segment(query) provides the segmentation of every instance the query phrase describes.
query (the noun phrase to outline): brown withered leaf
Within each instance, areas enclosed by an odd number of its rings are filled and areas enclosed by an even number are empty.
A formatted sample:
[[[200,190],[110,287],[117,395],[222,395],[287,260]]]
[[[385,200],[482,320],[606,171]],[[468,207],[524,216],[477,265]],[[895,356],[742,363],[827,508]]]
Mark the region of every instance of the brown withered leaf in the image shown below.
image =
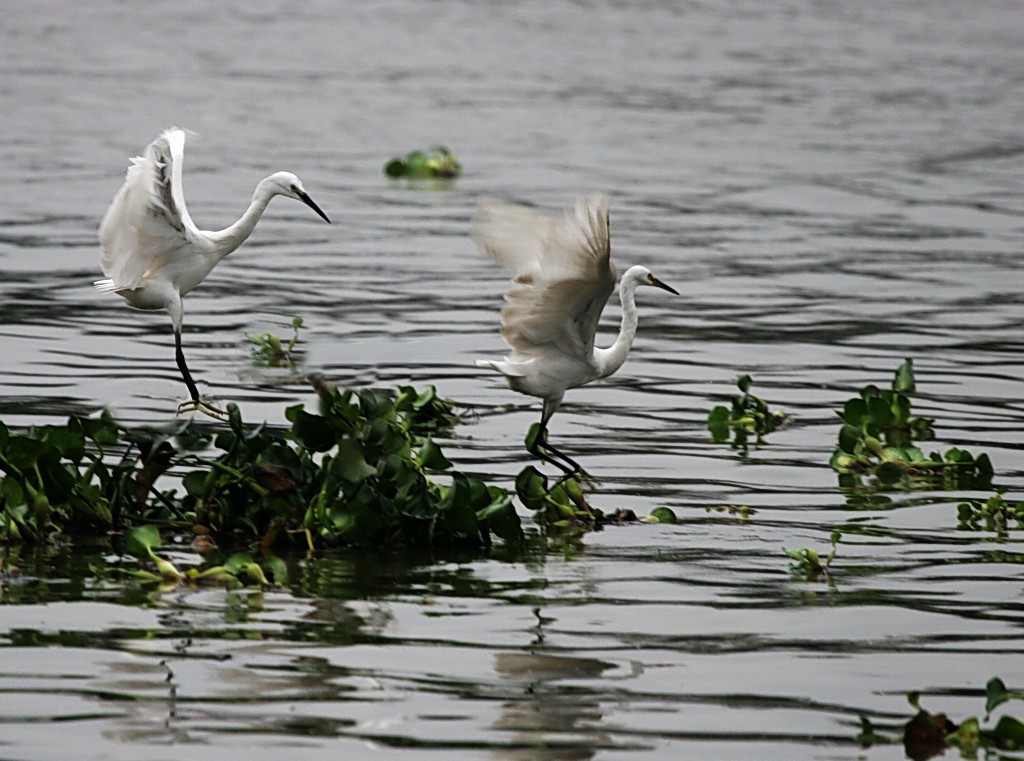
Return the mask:
[[[252,470],[253,476],[259,484],[272,492],[285,491],[293,489],[298,485],[290,471],[282,467],[270,465],[253,465]]]
[[[908,721],[904,730],[904,747],[907,756],[915,761],[926,761],[944,752],[947,747],[946,736],[956,731],[956,725],[943,713],[931,714],[921,709],[917,715]]]
[[[168,442],[162,441],[159,445],[148,452],[143,452],[142,466],[138,469],[135,480],[136,484],[135,496],[136,504],[141,505],[147,501],[151,489],[156,480],[169,468],[176,451]]]

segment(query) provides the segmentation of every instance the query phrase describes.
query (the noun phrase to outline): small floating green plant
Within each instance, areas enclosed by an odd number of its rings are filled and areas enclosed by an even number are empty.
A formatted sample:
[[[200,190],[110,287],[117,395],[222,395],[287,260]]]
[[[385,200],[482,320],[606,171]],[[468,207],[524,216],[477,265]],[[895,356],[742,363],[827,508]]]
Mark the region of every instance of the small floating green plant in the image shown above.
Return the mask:
[[[582,483],[575,477],[561,477],[550,487],[547,477],[531,464],[518,473],[515,484],[517,495],[524,506],[533,512],[538,524],[560,536],[576,537],[604,526],[637,523],[675,524],[679,521],[674,511],[666,507],[656,507],[645,517],[638,517],[632,509],[623,508],[607,513],[588,504]]]
[[[304,324],[303,317],[296,315],[291,322],[293,334],[286,344],[281,337],[274,333],[268,332],[257,334],[246,334],[246,339],[250,344],[250,354],[254,362],[259,366],[273,368],[294,367],[294,359],[295,349],[299,339],[299,333]]]
[[[384,167],[384,173],[390,178],[427,179],[452,179],[458,177],[461,173],[461,165],[454,155],[444,145],[435,145],[423,151],[415,150],[410,152],[403,157],[394,157],[387,162]]]
[[[598,514],[587,504],[580,481],[573,477],[564,477],[549,487],[548,478],[532,465],[523,469],[518,475],[515,482],[516,493],[524,506],[535,513],[536,518],[542,525],[558,529],[588,529],[594,527]]]
[[[401,389],[397,392],[338,390],[320,382],[318,413],[296,404],[284,412],[291,426],[284,430],[244,423],[237,407],[229,405],[227,426],[204,426],[181,420],[160,431],[121,428],[107,413],[96,419],[72,416],[66,426],[40,426],[20,434],[0,425],[0,540],[37,542],[65,532],[100,533],[150,524],[177,531],[209,534],[226,541],[260,542],[265,549],[280,543],[300,542],[310,546],[343,545],[374,548],[463,546],[486,547],[494,536],[515,544],[522,534],[509,492],[456,471],[433,437],[452,425],[452,405],[438,398],[434,390]]]
[[[970,499],[959,504],[957,510],[959,528],[970,530],[984,530],[993,532],[1004,538],[1013,528],[1024,529],[1024,502],[1011,503],[1004,498],[1005,490],[1001,489],[986,500]]]
[[[961,489],[981,489],[990,486],[993,473],[991,461],[986,454],[974,455],[968,451],[954,447],[943,453],[934,452],[927,455],[912,442],[934,438],[933,420],[912,415],[910,396],[916,389],[911,359],[906,359],[896,371],[890,389],[881,389],[872,385],[863,387],[858,396],[848,400],[839,414],[844,421],[838,435],[838,445],[830,460],[831,467],[839,473],[841,486],[856,487],[877,483],[884,486],[902,483],[909,486],[920,485],[930,488]]]
[[[785,413],[771,410],[766,402],[749,391],[754,382],[749,374],[743,374],[735,380],[741,394],[733,397],[729,407],[722,405],[715,406],[709,413],[707,424],[715,443],[724,443],[733,437],[733,446],[742,448],[747,445],[749,436],[753,434],[758,442],[766,435],[783,425],[790,417]]]
[[[789,566],[793,574],[807,581],[817,581],[823,576],[827,579],[831,579],[830,567],[836,555],[837,547],[842,535],[840,531],[836,530],[830,534],[830,552],[823,558],[817,550],[807,547],[792,549],[783,548],[784,552],[794,561]]]

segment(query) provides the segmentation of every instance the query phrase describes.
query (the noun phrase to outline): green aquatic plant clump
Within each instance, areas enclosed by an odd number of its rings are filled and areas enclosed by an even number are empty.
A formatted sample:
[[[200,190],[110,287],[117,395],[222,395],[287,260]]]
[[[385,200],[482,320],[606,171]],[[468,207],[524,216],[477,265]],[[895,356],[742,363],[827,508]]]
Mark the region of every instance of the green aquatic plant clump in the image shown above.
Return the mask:
[[[957,510],[959,528],[969,530],[984,530],[993,532],[1000,537],[1006,537],[1012,528],[1024,529],[1024,501],[1019,501],[1014,504],[1005,499],[1005,490],[997,490],[997,493],[985,500],[971,499],[959,504]]]
[[[410,152],[403,157],[394,157],[387,162],[384,167],[384,173],[389,177],[396,179],[400,178],[419,179],[452,179],[458,177],[461,173],[461,166],[459,162],[449,149],[442,145],[435,145],[423,151],[415,150]]]
[[[766,402],[749,391],[754,382],[749,374],[743,374],[735,380],[741,394],[733,397],[730,406],[718,405],[709,412],[707,424],[715,443],[726,443],[732,435],[734,447],[745,447],[752,433],[759,443],[764,436],[780,427],[790,418],[788,414],[771,410]]]
[[[371,390],[340,390],[318,383],[319,411],[297,405],[287,408],[288,430],[244,423],[237,407],[229,404],[227,426],[200,426],[186,420],[160,431],[121,428],[107,413],[97,419],[72,416],[66,426],[43,426],[18,434],[0,424],[0,539],[7,541],[40,541],[55,533],[99,533],[153,524],[229,540],[260,541],[266,549],[276,544],[300,541],[310,546],[341,545],[381,548],[394,547],[487,546],[495,536],[512,543],[521,539],[520,523],[508,492],[456,471],[433,437],[453,425],[453,407],[430,389],[420,392],[406,386],[394,394]]]
[[[256,334],[246,334],[246,339],[250,345],[250,355],[256,364],[263,367],[276,368],[286,367],[290,369],[294,367],[294,358],[296,346],[299,340],[299,332],[304,324],[303,317],[296,315],[290,323],[294,333],[286,343],[281,337],[274,333],[268,332]]]
[[[838,445],[830,459],[830,466],[839,473],[841,486],[858,487],[866,485],[922,484],[930,488],[961,489],[981,489],[990,486],[994,469],[987,454],[974,455],[968,451],[954,447],[943,453],[934,452],[928,455],[912,442],[934,438],[933,420],[912,415],[910,396],[916,389],[911,359],[906,359],[896,371],[890,389],[883,390],[871,385],[863,387],[858,396],[848,400],[839,415],[844,420],[838,436]]]

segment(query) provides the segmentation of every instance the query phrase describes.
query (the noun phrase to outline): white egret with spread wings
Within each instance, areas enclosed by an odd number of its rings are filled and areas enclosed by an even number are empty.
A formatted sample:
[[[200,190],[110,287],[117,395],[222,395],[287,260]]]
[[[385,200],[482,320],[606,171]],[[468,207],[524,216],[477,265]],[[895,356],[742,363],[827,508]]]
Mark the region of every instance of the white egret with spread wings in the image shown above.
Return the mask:
[[[170,315],[175,337],[176,361],[191,398],[179,405],[178,412],[197,410],[220,417],[225,414],[201,398],[186,364],[181,344],[183,297],[203,281],[221,260],[240,246],[249,237],[274,195],[283,195],[305,203],[326,221],[331,221],[308,195],[298,177],[288,172],[276,172],[257,184],[248,208],[235,223],[220,231],[200,231],[194,224],[185,204],[182,182],[182,170],[185,133],[176,127],[165,131],[147,147],[143,155],[132,159],[123,185],[115,196],[100,226],[101,268],[107,279],[96,281],[94,285],[101,291],[118,293],[133,307],[146,310],[166,310]]]
[[[656,278],[646,266],[632,266],[622,277],[619,290],[622,310],[621,330],[610,348],[595,348],[595,336],[602,311],[614,287],[616,272],[611,260],[608,198],[598,195],[588,199],[582,196],[560,221],[531,208],[489,199],[480,202],[471,233],[477,248],[500,263],[513,275],[513,284],[505,296],[506,303],[501,314],[501,334],[512,351],[503,360],[478,360],[476,364],[502,373],[513,390],[544,400],[539,428],[528,451],[559,468],[568,476],[582,472],[579,464],[547,441],[547,425],[562,401],[565,391],[613,374],[624,364],[635,337],[639,319],[634,296],[637,288],[648,284],[678,295],[676,291]]]

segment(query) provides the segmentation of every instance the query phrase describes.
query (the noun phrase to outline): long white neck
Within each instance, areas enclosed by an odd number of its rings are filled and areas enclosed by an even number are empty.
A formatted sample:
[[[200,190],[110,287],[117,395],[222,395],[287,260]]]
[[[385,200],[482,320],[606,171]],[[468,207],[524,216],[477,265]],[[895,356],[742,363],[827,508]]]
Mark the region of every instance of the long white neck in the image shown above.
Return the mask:
[[[617,371],[624,364],[635,337],[638,323],[638,313],[635,301],[635,292],[638,285],[637,281],[630,277],[623,277],[620,287],[620,298],[622,315],[620,332],[614,343],[609,347],[604,349],[594,348],[594,358],[601,378],[606,377]]]
[[[209,236],[215,247],[213,253],[218,260],[226,256],[238,248],[250,235],[275,194],[270,188],[266,178],[256,186],[252,199],[247,209],[237,221],[223,230],[212,232]]]

